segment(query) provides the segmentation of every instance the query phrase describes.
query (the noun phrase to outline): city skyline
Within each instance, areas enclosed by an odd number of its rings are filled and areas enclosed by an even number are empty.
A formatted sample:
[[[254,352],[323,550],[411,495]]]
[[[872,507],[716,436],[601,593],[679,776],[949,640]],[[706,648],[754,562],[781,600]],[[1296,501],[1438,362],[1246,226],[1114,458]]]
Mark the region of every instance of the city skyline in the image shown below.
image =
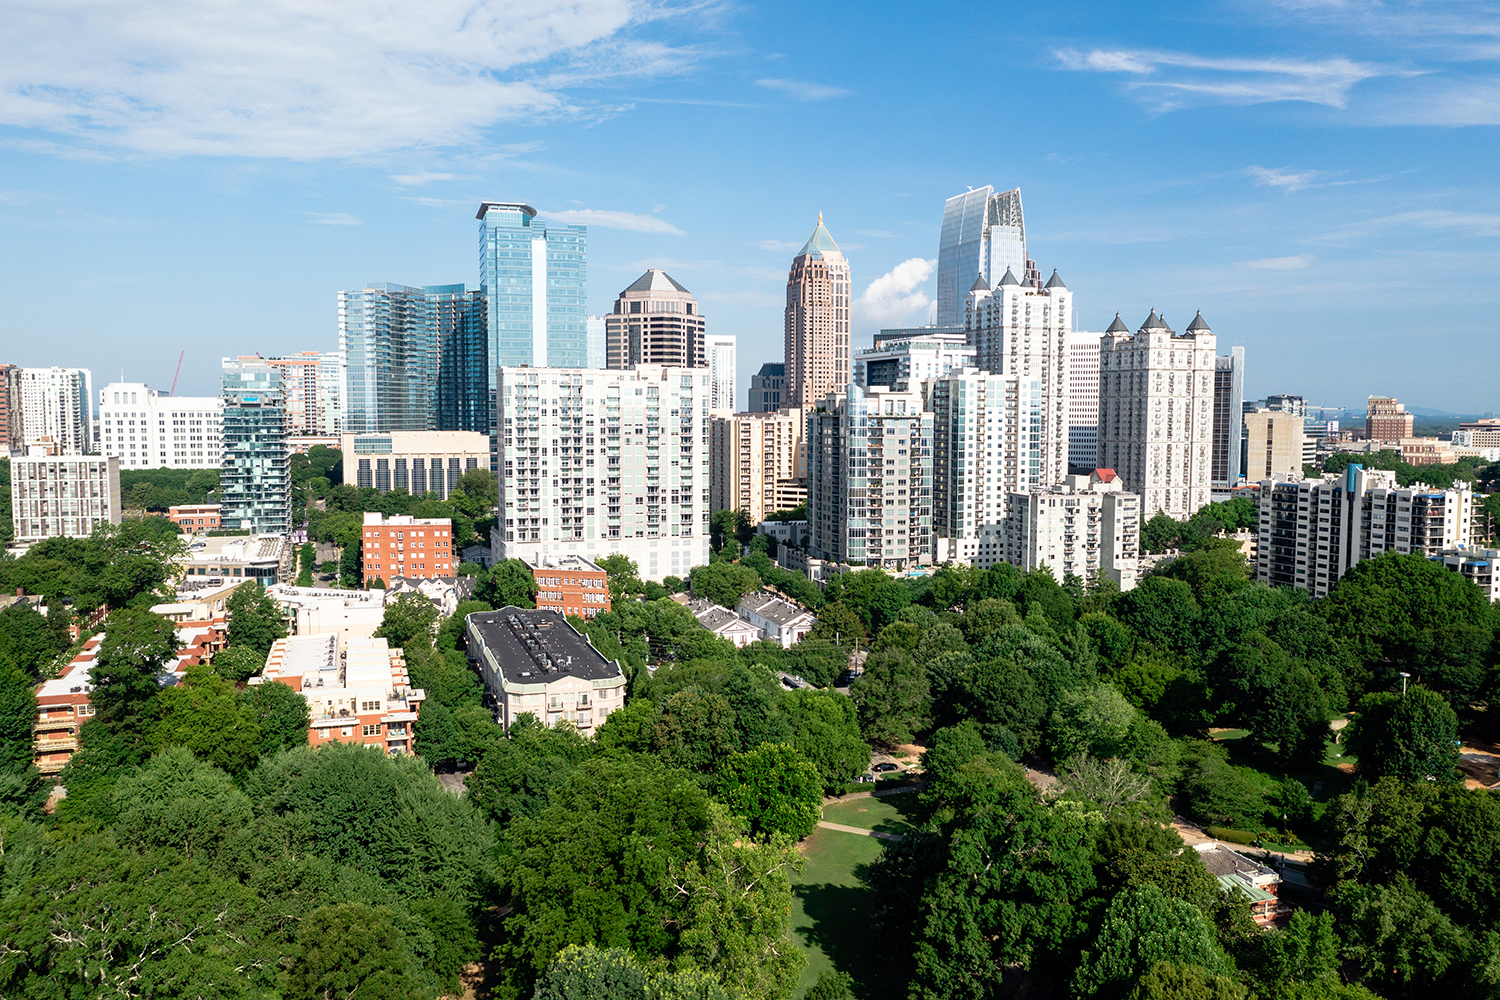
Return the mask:
[[[92,35],[72,47],[91,59],[17,60],[0,83],[5,245],[0,254],[14,307],[0,323],[18,365],[68,364],[60,345],[97,371],[166,389],[179,351],[188,350],[179,392],[212,393],[217,358],[256,349],[267,356],[334,347],[337,291],[378,278],[420,285],[475,280],[471,205],[485,198],[526,200],[552,225],[590,227],[589,315],[605,314],[612,294],[648,266],[663,266],[700,296],[719,333],[738,336],[739,384],[777,355],[786,262],[818,210],[844,241],[854,278],[854,350],[877,328],[918,325],[934,299],[943,201],[970,186],[1025,192],[1028,248],[1046,274],[1057,266],[1078,292],[1078,328],[1102,331],[1116,311],[1181,324],[1201,307],[1251,359],[1246,396],[1282,391],[1345,406],[1379,393],[1458,413],[1494,409],[1482,372],[1497,359],[1486,333],[1500,270],[1491,127],[1500,119],[1490,55],[1459,60],[1463,30],[1495,20],[1486,12],[1418,18],[1409,8],[1215,5],[1128,11],[1090,4],[1063,12],[1016,10],[996,29],[998,43],[951,67],[933,57],[977,10],[894,11],[872,24],[852,11],[759,8],[673,11],[658,18],[569,7],[572,28],[526,49],[488,35],[477,48],[423,33],[411,41],[435,66],[411,95],[389,105],[376,70],[393,61],[364,30],[350,33],[310,15],[302,30],[325,64],[289,66],[259,47],[247,51],[266,111],[235,119],[233,93],[187,33],[156,41],[202,75],[194,88],[173,68],[126,75],[143,43]],[[1003,101],[1042,109],[1056,127],[1022,141],[971,124],[973,109]],[[693,136],[671,156],[608,157],[640,134]],[[247,280],[262,291],[206,329],[224,285]],[[810,172],[777,141],[819,132],[819,170]],[[327,72],[329,93],[305,106],[277,88]],[[67,104],[115,86],[138,100],[70,109]],[[82,232],[106,267],[74,267]],[[30,294],[77,272],[66,298]],[[46,109],[26,95],[43,91],[73,95]],[[45,32],[57,27],[45,13],[16,30]],[[354,101],[382,112],[337,119]],[[399,114],[418,100],[428,115]],[[1443,359],[1467,359],[1455,376]]]

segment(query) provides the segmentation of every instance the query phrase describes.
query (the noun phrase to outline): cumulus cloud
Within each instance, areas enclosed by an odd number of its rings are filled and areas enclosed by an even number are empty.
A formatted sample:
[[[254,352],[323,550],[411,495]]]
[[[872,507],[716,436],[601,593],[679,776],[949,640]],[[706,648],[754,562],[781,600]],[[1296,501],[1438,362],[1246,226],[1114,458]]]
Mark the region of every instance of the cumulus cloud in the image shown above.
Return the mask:
[[[619,211],[587,209],[540,211],[541,215],[548,219],[566,224],[590,225],[610,229],[649,233],[657,233],[681,236],[684,232],[664,219],[651,215],[636,214]]]
[[[937,261],[913,257],[899,264],[886,274],[872,281],[865,291],[851,306],[855,322],[865,327],[891,326],[910,321],[913,316],[925,315],[931,301],[923,287],[935,272]]]
[[[471,143],[488,127],[515,119],[571,114],[578,110],[558,90],[575,82],[666,73],[691,61],[694,55],[639,39],[621,39],[621,33],[662,13],[650,0],[234,0],[118,0],[103,4],[81,0],[17,0],[7,5],[5,58],[0,61],[0,123],[67,137],[74,143],[152,153],[263,156],[310,159],[372,155],[396,149]]]
[[[1311,254],[1302,254],[1287,257],[1269,258],[1241,262],[1239,266],[1250,269],[1282,271],[1303,269],[1309,267],[1317,258]]]
[[[819,83],[780,78],[758,79],[755,85],[780,92],[798,101],[820,101],[851,94],[849,90]]]

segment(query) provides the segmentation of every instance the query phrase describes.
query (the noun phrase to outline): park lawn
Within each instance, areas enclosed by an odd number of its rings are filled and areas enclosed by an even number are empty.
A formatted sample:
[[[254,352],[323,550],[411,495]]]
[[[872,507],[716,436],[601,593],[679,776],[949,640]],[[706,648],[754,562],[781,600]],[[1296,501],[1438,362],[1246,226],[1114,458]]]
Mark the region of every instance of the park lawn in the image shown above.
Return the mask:
[[[801,844],[806,867],[793,886],[791,933],[808,958],[794,996],[800,998],[816,981],[822,972],[835,968],[850,974],[856,980],[856,994],[864,1000],[895,1000],[904,991],[879,982],[874,963],[879,945],[869,925],[872,893],[860,879],[859,870],[877,858],[884,843],[876,838],[819,828]]]
[[[852,799],[825,805],[823,809],[823,820],[837,824],[900,834],[911,832],[912,828],[908,816],[917,806],[917,796],[911,792],[895,795]]]

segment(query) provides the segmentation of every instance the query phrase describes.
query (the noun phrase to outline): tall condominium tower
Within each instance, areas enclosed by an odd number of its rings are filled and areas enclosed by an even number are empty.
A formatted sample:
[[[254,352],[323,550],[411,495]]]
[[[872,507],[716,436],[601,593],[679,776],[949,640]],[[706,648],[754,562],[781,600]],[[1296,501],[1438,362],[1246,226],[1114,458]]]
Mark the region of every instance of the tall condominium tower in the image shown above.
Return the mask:
[[[850,384],[844,391],[828,394],[808,416],[808,454],[810,555],[846,564],[901,570],[931,563],[933,555],[932,526],[933,415],[926,411],[921,392],[877,387],[866,391]]]
[[[739,510],[748,514],[754,523],[777,511],[794,509],[807,500],[804,413],[798,409],[783,412],[731,413],[715,412],[711,418],[710,469],[711,510]]]
[[[893,386],[903,381],[914,387],[925,379],[943,376],[956,369],[975,367],[975,350],[969,345],[963,328],[920,327],[882,330],[874,335],[872,347],[863,349],[853,358],[853,382],[863,388],[875,385]]]
[[[1006,559],[1002,531],[1008,495],[1046,485],[1033,462],[1040,449],[1042,393],[1039,380],[966,368],[924,382],[925,402],[933,417],[933,524],[937,562],[954,561],[987,567]]]
[[[1229,354],[1216,356],[1213,414],[1213,444],[1211,478],[1213,486],[1234,487],[1244,472],[1243,382],[1244,378],[1244,347],[1231,347]]]
[[[23,449],[22,419],[20,381],[20,370],[16,365],[0,364],[0,458]]]
[[[1406,412],[1405,407],[1392,397],[1370,396],[1367,402],[1367,415],[1365,432],[1367,440],[1396,442],[1413,436],[1414,426],[1414,415]]]
[[[435,430],[489,433],[486,308],[484,292],[472,284],[424,285],[422,290],[431,306],[437,335],[438,355]]]
[[[223,456],[223,397],[165,396],[143,383],[110,383],[100,391],[100,417],[99,454],[119,458],[119,467],[126,470],[169,468],[221,468]],[[259,363],[258,358],[240,359]]]
[[[736,392],[737,339],[734,335],[708,335],[705,339],[706,363],[711,375],[711,391],[709,403],[711,410],[718,412],[733,413],[736,409]]]
[[[220,479],[222,512],[221,524],[225,529],[278,534],[290,529],[291,488],[286,409],[281,381],[281,370],[258,358],[227,359],[223,359],[224,453]]]
[[[484,201],[478,210],[480,249],[480,284],[486,303],[487,359],[484,367],[488,383],[489,425],[493,463],[499,441],[495,393],[497,368],[504,366],[583,368],[590,365],[587,305],[587,227],[576,225],[550,227],[537,217],[537,209],[522,203]]]
[[[650,269],[618,295],[612,313],[606,316],[606,366],[611,369],[627,369],[642,363],[694,367],[706,367],[704,317],[691,293],[661,269]]]
[[[1067,367],[1068,429],[1067,461],[1071,470],[1080,474],[1092,472],[1097,466],[1099,390],[1099,346],[1103,333],[1075,331],[1067,335]]]
[[[341,432],[341,403],[344,375],[343,353],[305,351],[297,354],[265,359],[268,363],[282,371],[282,384],[286,395],[288,431],[291,436],[335,436]]]
[[[1072,296],[1055,270],[1044,286],[1034,281],[1023,284],[1009,267],[992,290],[982,277],[975,278],[966,298],[965,323],[970,344],[975,347],[978,368],[997,374],[1015,375],[1023,381],[1036,381],[1040,387],[1039,433],[1028,435],[1036,444],[1036,451],[1018,458],[1036,485],[1058,484],[1067,473],[1069,440],[1068,337],[1072,330]]]
[[[372,283],[363,289],[339,292],[339,341],[345,361],[344,431],[356,433],[431,430],[435,425],[439,353],[435,309],[424,289],[389,283]]]
[[[500,522],[491,536],[495,559],[520,557],[535,565],[544,557],[624,554],[636,561],[642,578],[660,582],[666,575],[687,576],[692,567],[709,562],[709,372],[705,369],[641,364],[630,370],[605,371],[579,368],[501,367],[497,392],[502,444],[499,484]]]
[[[747,412],[776,412],[781,408],[785,386],[786,365],[782,363],[766,362],[756,374],[751,376],[748,393]]]
[[[20,409],[23,447],[38,444],[44,438],[51,439],[60,455],[92,453],[92,389],[91,372],[87,369],[53,367],[48,368],[23,368],[19,370]]]
[[[936,321],[939,326],[956,326],[964,323],[965,297],[976,276],[982,276],[992,286],[1007,268],[1023,276],[1028,265],[1021,197],[1018,188],[997,194],[990,185],[951,197],[946,201],[940,238]]]
[[[1179,336],[1153,310],[1137,333],[1132,336],[1117,318],[1101,340],[1099,444],[1098,466],[1111,468],[1123,478],[1126,490],[1142,497],[1141,517],[1147,519],[1159,512],[1184,520],[1210,501],[1216,339],[1200,313]]]
[[[785,317],[786,388],[782,398],[784,407],[809,409],[821,403],[826,394],[842,389],[850,378],[850,270],[847,262],[824,225],[821,213],[813,233],[793,261],[788,278]]]

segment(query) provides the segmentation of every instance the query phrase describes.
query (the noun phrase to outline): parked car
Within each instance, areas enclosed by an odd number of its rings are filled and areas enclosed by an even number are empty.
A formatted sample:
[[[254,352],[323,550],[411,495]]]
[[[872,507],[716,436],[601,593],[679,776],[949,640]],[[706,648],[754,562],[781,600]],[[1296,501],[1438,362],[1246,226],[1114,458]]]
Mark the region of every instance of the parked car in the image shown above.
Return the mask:
[[[899,770],[898,765],[888,762],[883,762],[873,766],[871,770],[876,773],[885,773]]]

